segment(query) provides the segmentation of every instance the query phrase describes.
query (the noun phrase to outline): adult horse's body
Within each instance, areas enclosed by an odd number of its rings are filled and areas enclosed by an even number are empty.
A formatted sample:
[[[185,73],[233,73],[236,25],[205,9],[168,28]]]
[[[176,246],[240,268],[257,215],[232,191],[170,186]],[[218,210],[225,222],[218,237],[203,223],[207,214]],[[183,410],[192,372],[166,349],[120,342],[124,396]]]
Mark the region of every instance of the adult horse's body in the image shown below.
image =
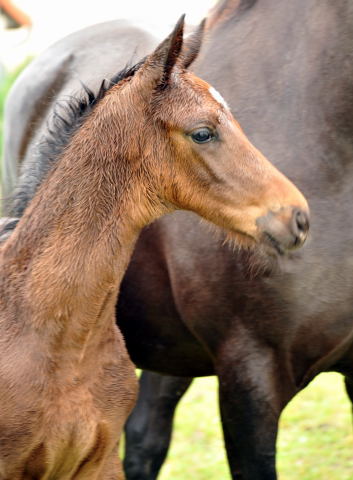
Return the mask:
[[[279,416],[287,402],[319,372],[327,370],[339,371],[346,376],[349,395],[353,396],[352,302],[353,298],[353,213],[351,207],[353,197],[352,80],[353,4],[349,1],[284,0],[222,1],[207,23],[209,40],[194,68],[221,91],[249,135],[281,169],[300,186],[310,200],[313,222],[312,241],[305,249],[281,261],[281,271],[268,272],[256,266],[248,254],[231,250],[211,234],[191,214],[178,214],[162,220],[145,230],[138,243],[134,257],[122,286],[119,322],[125,336],[130,354],[138,366],[168,374],[187,376],[218,374],[220,382],[220,403],[228,457],[233,477],[251,480],[275,480],[275,446]],[[145,436],[146,416],[139,416],[139,423],[130,421],[130,433],[139,435],[126,462],[129,478],[153,479],[159,466],[160,454],[157,436]],[[144,385],[149,396],[150,391],[146,375]],[[152,401],[159,393],[152,389]],[[8,158],[7,163],[16,162],[17,158]],[[155,421],[149,427],[159,429]],[[19,83],[13,97],[21,90]],[[187,385],[190,380],[186,379],[179,384]]]

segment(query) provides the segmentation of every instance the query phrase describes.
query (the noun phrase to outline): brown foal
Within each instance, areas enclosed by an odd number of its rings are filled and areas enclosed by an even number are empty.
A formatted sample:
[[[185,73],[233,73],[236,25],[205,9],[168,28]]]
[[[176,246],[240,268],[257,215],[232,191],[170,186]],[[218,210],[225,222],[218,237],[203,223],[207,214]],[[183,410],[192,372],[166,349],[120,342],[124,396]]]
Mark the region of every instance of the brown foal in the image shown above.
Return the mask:
[[[137,386],[133,365],[128,357],[122,336],[115,325],[115,305],[121,280],[141,228],[158,217],[177,208],[192,210],[214,223],[226,228],[245,244],[268,243],[269,248],[286,249],[303,244],[307,229],[307,204],[302,194],[251,145],[217,92],[186,70],[198,53],[202,34],[201,29],[190,41],[188,48],[183,48],[183,18],[170,36],[142,63],[129,70],[117,84],[102,89],[89,112],[83,112],[79,122],[13,233],[3,244],[0,251],[0,480],[86,480],[114,480],[123,478],[118,452],[118,445],[123,425],[135,401]]]

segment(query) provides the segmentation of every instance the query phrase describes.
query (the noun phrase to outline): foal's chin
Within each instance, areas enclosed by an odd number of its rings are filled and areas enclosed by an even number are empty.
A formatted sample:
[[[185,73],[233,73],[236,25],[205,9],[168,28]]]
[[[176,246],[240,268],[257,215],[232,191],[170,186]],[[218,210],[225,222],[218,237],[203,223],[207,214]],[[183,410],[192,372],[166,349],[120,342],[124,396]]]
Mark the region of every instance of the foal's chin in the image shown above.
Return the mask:
[[[291,259],[297,256],[296,252],[297,248],[289,248],[273,237],[265,232],[259,232],[258,238],[240,230],[223,230],[224,234],[224,244],[228,244],[234,251],[240,251],[248,254],[249,259],[256,260],[255,262],[257,266],[263,265],[262,266],[264,270],[273,272],[274,268],[276,271],[282,260]]]
[[[224,243],[228,244],[234,250],[239,250],[246,251],[253,255],[256,254],[260,257],[264,258],[269,257],[269,262],[272,259],[276,259],[281,256],[285,255],[286,252],[275,243],[269,242],[265,236],[261,236],[259,240],[253,236],[241,231],[235,230],[225,231],[225,238]]]
[[[276,249],[260,240],[258,240],[252,236],[237,230],[230,231],[216,226],[213,230],[218,233],[219,239],[223,244],[226,247],[230,248],[239,261],[239,265],[245,278],[249,280],[255,279],[261,277],[267,277],[279,271],[280,266],[280,257],[281,257]]]
[[[225,230],[225,243],[229,244],[233,249],[256,250],[259,246],[259,242],[252,236],[242,231],[233,229],[234,230]]]

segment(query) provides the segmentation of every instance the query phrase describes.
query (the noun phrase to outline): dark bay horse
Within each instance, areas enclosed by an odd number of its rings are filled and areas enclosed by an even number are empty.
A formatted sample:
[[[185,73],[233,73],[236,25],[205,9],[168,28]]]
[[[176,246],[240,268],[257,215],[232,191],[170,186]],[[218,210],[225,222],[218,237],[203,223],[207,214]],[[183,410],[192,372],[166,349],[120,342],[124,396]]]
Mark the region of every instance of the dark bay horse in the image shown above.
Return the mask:
[[[353,6],[350,1],[282,0],[226,0],[218,4],[207,22],[208,38],[193,69],[220,90],[249,136],[303,191],[309,200],[312,214],[312,238],[305,248],[280,259],[281,269],[266,270],[253,254],[228,248],[191,214],[177,213],[148,227],[141,236],[123,284],[119,304],[119,322],[133,360],[139,367],[186,378],[159,378],[147,373],[141,380],[140,407],[153,403],[170,416],[162,423],[167,434],[166,421],[171,420],[174,405],[193,376],[217,374],[218,378],[223,429],[232,477],[250,480],[275,480],[275,448],[279,417],[285,405],[321,371],[337,371],[344,375],[349,397],[353,399],[353,330],[352,326],[353,256],[353,195],[352,78]],[[41,87],[47,77],[39,78],[40,69],[27,70],[13,91],[8,107],[7,123],[14,130],[22,119],[11,112],[19,108],[27,129],[17,128],[13,138],[18,150],[22,144],[21,156],[8,150],[7,165],[20,164],[33,144],[33,123],[28,121],[39,106],[51,105],[50,94],[56,99],[64,82],[59,74],[68,76],[70,69],[63,65],[51,76],[52,82],[47,89]],[[166,440],[159,431],[157,422],[150,422],[145,408],[141,408],[128,424],[130,439],[126,467],[129,479],[155,479],[166,448]],[[37,103],[25,96],[25,85],[30,85],[37,94]],[[70,62],[79,70],[79,53],[71,54]],[[105,54],[103,63],[109,66],[110,56]],[[84,40],[76,52],[85,51]],[[92,67],[91,76],[98,72]],[[51,54],[45,62],[50,65]]]
[[[181,213],[152,225],[141,237],[123,284],[119,307],[122,328],[133,360],[141,367],[179,377],[158,376],[154,373],[144,373],[140,381],[141,390],[138,404],[127,426],[127,454],[125,465],[129,479],[154,479],[166,454],[175,406],[195,376],[215,374],[219,377],[220,407],[225,440],[232,478],[251,480],[276,480],[275,460],[278,419],[286,404],[321,371],[336,371],[344,375],[348,395],[353,402],[353,215],[350,206],[353,200],[353,102],[352,79],[353,3],[345,0],[335,2],[303,0],[277,2],[273,0],[219,2],[208,21],[208,40],[194,68],[220,89],[251,138],[302,188],[310,202],[312,214],[312,242],[299,254],[282,261],[282,270],[268,274],[251,270],[252,260],[245,252],[233,252],[211,236],[192,216]],[[165,413],[161,426],[155,421],[161,411]],[[271,138],[272,127],[276,129],[276,138]]]
[[[198,54],[202,38],[203,24],[183,48],[183,16],[171,34],[147,58],[103,83],[95,96],[86,86],[87,99],[75,101],[71,99],[64,109],[65,116],[57,109],[50,135],[40,146],[41,157],[51,160],[51,164],[13,232],[0,248],[0,479],[5,480],[57,479],[64,480],[118,480],[124,477],[118,454],[119,436],[137,397],[137,384],[134,369],[115,321],[115,309],[118,291],[137,238],[142,228],[163,215],[180,208],[193,211],[257,248],[262,243],[271,256],[277,250],[298,248],[304,242],[308,229],[297,232],[300,218],[308,227],[308,209],[306,201],[294,185],[264,158],[248,140],[219,94],[208,84],[186,70]],[[22,200],[23,188],[21,183],[15,193]]]

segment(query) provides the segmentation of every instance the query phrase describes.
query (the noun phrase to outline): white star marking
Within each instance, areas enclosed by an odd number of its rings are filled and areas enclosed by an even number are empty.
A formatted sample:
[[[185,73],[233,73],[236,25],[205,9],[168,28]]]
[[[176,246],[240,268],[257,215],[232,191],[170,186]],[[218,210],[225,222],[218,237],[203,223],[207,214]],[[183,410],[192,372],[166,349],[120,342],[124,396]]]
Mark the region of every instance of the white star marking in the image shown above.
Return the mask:
[[[222,96],[215,88],[211,86],[209,89],[210,94],[214,97],[213,98],[225,108],[228,110],[229,110],[229,108],[226,102]]]

